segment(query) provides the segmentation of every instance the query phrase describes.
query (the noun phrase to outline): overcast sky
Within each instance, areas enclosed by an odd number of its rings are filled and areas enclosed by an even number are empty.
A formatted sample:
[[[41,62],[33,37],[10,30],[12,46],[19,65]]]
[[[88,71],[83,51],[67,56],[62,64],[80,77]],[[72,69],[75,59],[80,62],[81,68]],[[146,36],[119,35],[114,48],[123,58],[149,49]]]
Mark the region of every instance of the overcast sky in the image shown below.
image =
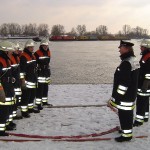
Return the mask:
[[[37,23],[37,25],[41,23],[45,23],[49,25],[50,29],[53,25],[58,24],[64,25],[66,31],[70,31],[72,27],[76,27],[77,25],[81,25],[85,24],[88,31],[94,30],[100,25],[106,25],[108,28],[108,32],[116,33],[120,30],[122,30],[122,26],[126,24],[131,26],[133,28],[139,26],[150,31],[150,0],[0,0],[0,25],[3,23],[11,23],[11,22],[20,24]]]

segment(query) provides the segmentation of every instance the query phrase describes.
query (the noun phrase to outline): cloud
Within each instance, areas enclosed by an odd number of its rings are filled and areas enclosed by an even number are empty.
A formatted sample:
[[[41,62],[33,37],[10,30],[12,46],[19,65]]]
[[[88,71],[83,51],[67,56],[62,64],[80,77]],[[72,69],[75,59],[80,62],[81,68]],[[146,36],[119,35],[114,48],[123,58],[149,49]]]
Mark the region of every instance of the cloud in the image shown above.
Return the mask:
[[[35,23],[39,24],[42,23],[47,23],[51,27],[56,24],[60,24],[64,25],[67,31],[71,30],[72,27],[76,27],[79,24],[85,24],[89,31],[93,30],[100,25],[106,25],[109,31],[114,33],[122,29],[123,24],[128,24],[132,27],[136,26],[140,26],[144,28],[149,28],[150,23],[149,22],[149,15],[150,17],[149,9],[150,5],[149,0],[144,0],[140,1],[134,0],[111,0],[113,1],[107,0],[83,0],[85,1],[77,0],[74,1],[70,0],[15,0],[11,1],[7,0],[0,0],[1,4],[0,9],[1,18],[0,20],[0,24],[4,23],[13,22],[20,23],[18,24]]]

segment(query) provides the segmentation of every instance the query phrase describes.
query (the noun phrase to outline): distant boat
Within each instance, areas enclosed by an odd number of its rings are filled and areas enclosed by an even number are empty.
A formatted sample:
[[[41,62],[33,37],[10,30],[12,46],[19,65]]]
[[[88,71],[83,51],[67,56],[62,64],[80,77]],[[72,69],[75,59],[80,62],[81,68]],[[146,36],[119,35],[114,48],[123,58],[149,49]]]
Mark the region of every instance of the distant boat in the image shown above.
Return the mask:
[[[36,42],[41,42],[42,38],[41,38],[37,36],[38,37],[31,38]]]
[[[74,36],[64,35],[60,35],[58,36],[52,36],[48,39],[51,41],[75,41],[76,39],[76,37]]]

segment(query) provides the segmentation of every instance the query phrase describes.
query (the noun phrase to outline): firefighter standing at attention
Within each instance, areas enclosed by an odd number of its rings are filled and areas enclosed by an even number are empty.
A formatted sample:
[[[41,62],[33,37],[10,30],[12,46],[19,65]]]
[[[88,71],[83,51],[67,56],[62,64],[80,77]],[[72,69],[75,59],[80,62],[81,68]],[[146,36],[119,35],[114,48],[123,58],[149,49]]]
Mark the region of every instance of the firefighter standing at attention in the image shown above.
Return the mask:
[[[12,76],[11,61],[10,63],[9,55],[11,55],[12,51],[13,49],[14,51],[13,43],[12,43],[8,41],[3,41],[1,42],[0,43],[0,136],[8,136],[9,134],[4,131],[7,130],[13,130],[16,126],[17,125],[12,122],[13,121],[12,116],[12,104],[14,103],[15,95],[14,90],[13,83],[12,83],[14,80]]]
[[[21,56],[20,57],[20,66],[21,84],[22,91],[21,104],[20,103],[21,107],[22,116],[29,119],[30,115],[29,113],[39,113],[40,111],[33,108],[35,96],[36,96],[37,78],[36,63],[36,59],[34,55],[33,54],[34,46],[34,42],[33,40],[29,40],[25,43],[25,47]]]
[[[39,110],[42,110],[43,109],[42,105],[47,105],[52,106],[52,105],[48,103],[48,86],[51,81],[50,79],[50,75],[51,75],[49,63],[50,63],[51,53],[48,46],[49,46],[49,40],[45,39],[43,39],[40,44],[39,51],[38,49],[35,53],[35,56],[37,61],[38,81],[38,86],[36,94],[36,105],[37,105]]]
[[[143,125],[144,122],[148,122],[149,116],[149,106],[150,88],[150,41],[146,40],[143,40],[140,45],[141,53],[142,56],[140,60],[140,68],[138,82],[137,100],[136,103],[136,115],[135,120],[133,126],[139,126]]]
[[[114,75],[114,79],[112,95],[111,99],[109,100],[108,105],[110,107],[114,107],[118,109],[118,113],[120,124],[120,129],[121,127],[120,133],[121,131],[121,136],[115,138],[116,141],[119,142],[130,141],[132,138],[133,114],[133,110],[135,106],[135,102],[137,90],[138,73],[139,69],[139,64],[135,61],[135,57],[134,52],[132,47],[134,44],[129,42],[123,41],[121,41],[120,44],[119,48],[120,56],[121,60],[122,60],[120,65],[118,66]]]
[[[22,94],[20,82],[20,60],[18,51],[20,48],[19,43],[15,43],[14,48],[15,49],[10,57],[12,70],[12,75],[15,79],[15,81],[13,82],[15,94],[16,95],[16,99],[13,109],[13,118],[15,119],[19,119],[23,118],[21,116],[17,116],[17,108],[19,104],[19,103],[21,100],[21,94]]]

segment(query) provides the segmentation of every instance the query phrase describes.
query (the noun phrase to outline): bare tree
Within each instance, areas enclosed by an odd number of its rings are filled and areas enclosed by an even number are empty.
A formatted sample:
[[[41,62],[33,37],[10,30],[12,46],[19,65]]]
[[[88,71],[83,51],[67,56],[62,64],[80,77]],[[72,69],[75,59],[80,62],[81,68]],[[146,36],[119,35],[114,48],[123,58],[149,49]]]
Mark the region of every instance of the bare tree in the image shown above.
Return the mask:
[[[76,36],[77,34],[76,30],[74,29],[76,28],[72,28],[70,32],[66,33],[69,35]]]
[[[35,23],[33,24],[30,23],[29,25],[26,24],[22,26],[23,34],[27,36],[36,36],[38,34],[37,30],[38,32],[37,27],[37,25]]]
[[[15,23],[10,23],[9,25],[8,23],[9,33],[11,36],[16,36],[17,34],[17,36],[21,34],[21,28],[19,24]]]
[[[126,35],[130,33],[131,29],[130,25],[123,25],[123,34]]]
[[[51,35],[61,35],[65,34],[65,31],[64,26],[59,24],[60,25],[53,25],[51,32]]]
[[[81,36],[85,34],[86,32],[86,26],[84,25],[78,25],[76,29],[78,34],[80,35],[78,36]]]
[[[3,36],[8,36],[9,32],[9,29],[8,24],[5,23],[1,25],[0,28],[0,34]]]
[[[96,33],[99,35],[107,35],[108,33],[108,31],[107,26],[103,25],[99,25],[96,29]]]
[[[41,24],[38,26],[38,30],[39,36],[44,36],[45,37],[49,35],[49,26],[46,24]]]

